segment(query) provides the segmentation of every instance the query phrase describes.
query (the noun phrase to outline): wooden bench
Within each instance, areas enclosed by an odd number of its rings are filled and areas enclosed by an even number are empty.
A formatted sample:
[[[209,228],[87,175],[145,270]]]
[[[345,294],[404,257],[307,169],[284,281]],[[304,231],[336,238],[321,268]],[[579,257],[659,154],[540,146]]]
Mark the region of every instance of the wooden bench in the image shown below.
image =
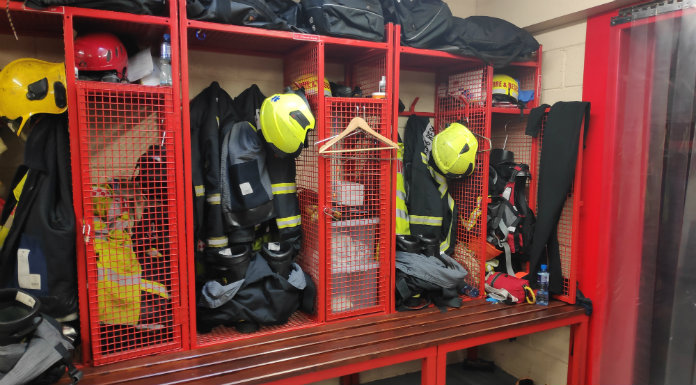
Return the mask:
[[[496,305],[480,300],[466,302],[461,308],[442,312],[434,308],[413,312],[406,312],[321,325],[314,327],[230,342],[188,351],[168,353],[94,368],[84,368],[84,378],[81,384],[202,384],[303,384],[357,373],[362,371],[414,360],[422,360],[422,384],[445,384],[446,356],[449,352],[563,326],[572,325],[568,377],[568,384],[581,384],[583,380],[588,318],[581,308],[553,300],[548,307],[533,305]]]

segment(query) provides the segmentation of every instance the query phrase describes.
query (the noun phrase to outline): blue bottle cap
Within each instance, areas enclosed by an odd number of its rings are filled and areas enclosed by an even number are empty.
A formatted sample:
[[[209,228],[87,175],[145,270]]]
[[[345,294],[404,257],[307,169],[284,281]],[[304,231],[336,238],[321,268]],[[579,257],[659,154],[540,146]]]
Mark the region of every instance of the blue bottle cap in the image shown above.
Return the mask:
[[[547,271],[547,266],[546,264],[542,264],[541,267],[541,271],[545,271],[543,272]]]
[[[169,41],[170,39],[170,34],[166,33],[165,33],[163,37],[165,41]]]

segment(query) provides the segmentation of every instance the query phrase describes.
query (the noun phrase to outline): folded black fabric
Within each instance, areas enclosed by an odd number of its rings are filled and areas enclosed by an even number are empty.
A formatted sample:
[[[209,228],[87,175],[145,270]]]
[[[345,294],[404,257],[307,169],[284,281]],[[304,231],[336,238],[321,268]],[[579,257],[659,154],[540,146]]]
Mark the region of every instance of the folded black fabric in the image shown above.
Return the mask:
[[[496,68],[501,68],[516,60],[528,60],[534,52],[538,50],[539,44],[530,33],[505,20],[493,17],[483,16],[472,16],[464,19],[456,17],[451,17],[451,25],[444,37],[444,46],[436,49],[465,56],[475,56]]]
[[[556,294],[562,293],[563,281],[559,247],[557,236],[557,227],[565,202],[574,180],[579,147],[580,133],[584,123],[586,133],[589,122],[590,102],[557,102],[550,109],[544,131],[540,161],[537,198],[538,206],[537,220],[532,243],[529,253],[529,277],[536,277],[538,271],[541,264],[547,264],[549,271],[549,292]],[[535,285],[537,279],[530,279],[530,284]]]
[[[548,104],[544,104],[531,110],[528,117],[527,122],[525,133],[527,135],[536,138],[541,127],[543,117],[546,109],[550,107]]]

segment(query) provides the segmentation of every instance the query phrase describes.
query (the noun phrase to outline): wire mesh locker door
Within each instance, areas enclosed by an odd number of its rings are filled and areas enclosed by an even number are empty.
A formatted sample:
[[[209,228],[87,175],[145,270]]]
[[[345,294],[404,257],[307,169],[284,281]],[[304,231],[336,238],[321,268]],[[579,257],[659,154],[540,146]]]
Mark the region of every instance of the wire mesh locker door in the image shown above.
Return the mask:
[[[485,270],[485,238],[486,224],[484,220],[487,204],[488,152],[480,152],[477,156],[473,174],[461,180],[449,181],[449,192],[454,200],[458,212],[456,238],[453,258],[465,267],[468,273],[466,280],[469,285],[479,289],[479,293],[485,293],[483,285]],[[435,116],[435,132],[438,133],[454,122],[461,122],[479,138],[479,151],[490,147],[481,137],[490,137],[490,102],[487,98],[487,81],[490,71],[485,65],[474,65],[454,74],[441,74],[437,76]]]
[[[322,159],[327,165],[327,171],[323,181],[328,191],[327,208],[323,214],[328,217],[327,242],[327,320],[386,311],[388,306],[387,295],[388,278],[390,225],[392,218],[390,202],[393,194],[389,194],[391,183],[390,173],[393,151],[372,148],[380,148],[373,138],[358,129],[331,147],[331,153],[322,154]],[[387,136],[389,117],[386,101],[361,98],[330,98],[326,108],[326,125],[329,135],[339,135],[355,117],[360,117],[374,130]]]
[[[181,348],[182,338],[179,276],[178,219],[175,185],[177,174],[174,159],[174,133],[177,126],[171,88],[88,82],[78,82],[77,87],[81,169],[86,251],[86,263],[92,352],[95,365]]]

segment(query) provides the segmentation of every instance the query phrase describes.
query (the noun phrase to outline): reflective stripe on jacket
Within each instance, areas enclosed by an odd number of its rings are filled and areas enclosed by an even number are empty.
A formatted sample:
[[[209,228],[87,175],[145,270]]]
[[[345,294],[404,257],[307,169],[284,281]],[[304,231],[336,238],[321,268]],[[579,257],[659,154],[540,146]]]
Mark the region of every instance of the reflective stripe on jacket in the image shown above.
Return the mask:
[[[267,165],[271,181],[271,188],[273,195],[273,203],[276,223],[279,235],[279,241],[289,241],[299,248],[299,244],[302,235],[301,230],[301,217],[297,195],[296,176],[296,163],[295,158],[281,158],[277,156],[271,151],[267,151]]]
[[[404,181],[403,168],[403,144],[399,142],[399,148],[397,151],[396,196],[396,235],[410,235],[409,215],[407,205],[407,193]]]

